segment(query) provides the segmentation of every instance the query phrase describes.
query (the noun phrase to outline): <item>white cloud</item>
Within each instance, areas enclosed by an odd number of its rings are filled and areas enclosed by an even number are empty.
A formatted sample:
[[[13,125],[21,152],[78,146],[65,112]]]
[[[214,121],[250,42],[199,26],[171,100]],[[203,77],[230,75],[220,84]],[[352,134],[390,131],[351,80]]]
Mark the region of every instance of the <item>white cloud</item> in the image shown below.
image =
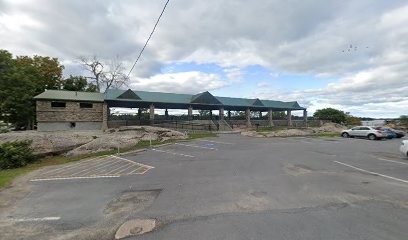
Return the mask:
[[[209,74],[196,71],[189,72],[171,73],[158,74],[148,78],[140,78],[133,82],[130,86],[131,88],[136,90],[155,91],[167,92],[180,93],[188,93],[193,94],[201,92],[206,91],[217,89],[226,86],[228,82],[221,80],[218,75],[214,74]]]
[[[209,1],[192,0],[170,2],[154,35],[132,74],[132,87],[153,91],[196,92],[221,88],[227,84],[246,82],[242,68],[252,65],[259,65],[273,72],[341,79],[321,89],[268,90],[265,83],[260,82],[261,94],[273,99],[297,100],[312,108],[325,105],[337,106],[361,114],[377,113],[375,109],[381,107],[388,108],[382,112],[389,115],[407,114],[406,108],[401,107],[407,102],[408,70],[408,5],[405,0],[376,1],[368,0],[347,0],[343,1],[311,0],[299,1],[263,0],[251,2],[240,0]],[[69,1],[37,0],[0,0],[0,46],[17,55],[28,55],[37,54],[57,57],[67,63],[67,72],[80,72],[73,60],[80,55],[97,55],[104,59],[111,59],[117,56],[125,62],[125,66],[130,69],[152,28],[165,1],[133,0],[116,1],[112,0],[90,1],[75,0]],[[226,79],[222,80],[217,75],[188,71],[184,73],[160,73],[162,67],[170,64],[189,62],[208,64],[217,64],[225,68]],[[277,74],[276,81],[282,81]]]
[[[261,82],[257,83],[257,86],[260,87],[267,87],[271,86],[271,83],[269,82]]]

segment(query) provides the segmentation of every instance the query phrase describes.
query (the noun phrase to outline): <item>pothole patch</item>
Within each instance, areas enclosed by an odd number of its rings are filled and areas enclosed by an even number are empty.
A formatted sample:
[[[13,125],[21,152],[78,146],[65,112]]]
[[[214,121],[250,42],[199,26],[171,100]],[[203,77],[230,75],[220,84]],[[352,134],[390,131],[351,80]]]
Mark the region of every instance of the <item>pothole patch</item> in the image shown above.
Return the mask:
[[[161,190],[148,190],[144,191],[130,191],[122,193],[122,195],[110,202],[104,210],[104,214],[109,215],[115,214],[121,212],[138,212],[152,205],[154,200],[156,199],[159,194]]]
[[[406,201],[401,201],[400,204],[402,207],[407,208],[408,208],[408,200]]]
[[[120,239],[126,238],[132,236],[140,235],[153,231],[156,225],[156,220],[154,219],[134,219],[126,222],[121,225],[118,229],[115,235],[115,239],[119,240]]]
[[[286,164],[285,167],[285,171],[289,174],[295,176],[303,175],[304,174],[308,174],[312,172],[313,170],[309,167],[304,165],[298,164]]]

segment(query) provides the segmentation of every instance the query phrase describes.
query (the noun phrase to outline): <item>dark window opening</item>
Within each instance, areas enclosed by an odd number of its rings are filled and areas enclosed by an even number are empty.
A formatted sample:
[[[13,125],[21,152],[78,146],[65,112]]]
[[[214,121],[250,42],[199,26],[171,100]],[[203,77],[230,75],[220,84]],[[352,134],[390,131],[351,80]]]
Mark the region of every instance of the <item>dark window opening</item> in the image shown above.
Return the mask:
[[[80,103],[80,108],[93,108],[93,104],[91,103]]]
[[[70,126],[71,128],[75,128],[76,127],[76,123],[74,122],[70,122]]]
[[[65,108],[66,106],[66,102],[51,102],[51,107],[56,108]]]

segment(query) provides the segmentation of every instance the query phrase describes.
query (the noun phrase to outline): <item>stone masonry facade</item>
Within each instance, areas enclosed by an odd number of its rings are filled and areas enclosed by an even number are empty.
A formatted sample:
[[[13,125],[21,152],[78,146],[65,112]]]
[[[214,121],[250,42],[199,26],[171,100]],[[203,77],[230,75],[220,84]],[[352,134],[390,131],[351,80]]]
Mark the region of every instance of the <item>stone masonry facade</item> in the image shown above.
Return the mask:
[[[80,102],[65,101],[65,107],[52,107],[51,105],[53,101],[37,101],[36,105],[37,119],[38,122],[102,122],[103,118],[103,103],[99,102],[92,102],[92,108],[80,108]],[[90,101],[85,103],[91,103]]]

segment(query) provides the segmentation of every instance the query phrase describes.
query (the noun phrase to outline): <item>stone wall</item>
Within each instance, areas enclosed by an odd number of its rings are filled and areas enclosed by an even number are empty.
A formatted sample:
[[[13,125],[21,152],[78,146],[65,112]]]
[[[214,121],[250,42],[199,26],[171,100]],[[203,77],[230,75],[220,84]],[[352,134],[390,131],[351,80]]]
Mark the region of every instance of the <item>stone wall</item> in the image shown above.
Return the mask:
[[[80,102],[72,102],[66,101],[66,108],[59,108],[51,107],[51,101],[37,101],[36,105],[37,119],[38,122],[102,122],[103,118],[103,103],[93,103],[93,108],[80,108]]]

